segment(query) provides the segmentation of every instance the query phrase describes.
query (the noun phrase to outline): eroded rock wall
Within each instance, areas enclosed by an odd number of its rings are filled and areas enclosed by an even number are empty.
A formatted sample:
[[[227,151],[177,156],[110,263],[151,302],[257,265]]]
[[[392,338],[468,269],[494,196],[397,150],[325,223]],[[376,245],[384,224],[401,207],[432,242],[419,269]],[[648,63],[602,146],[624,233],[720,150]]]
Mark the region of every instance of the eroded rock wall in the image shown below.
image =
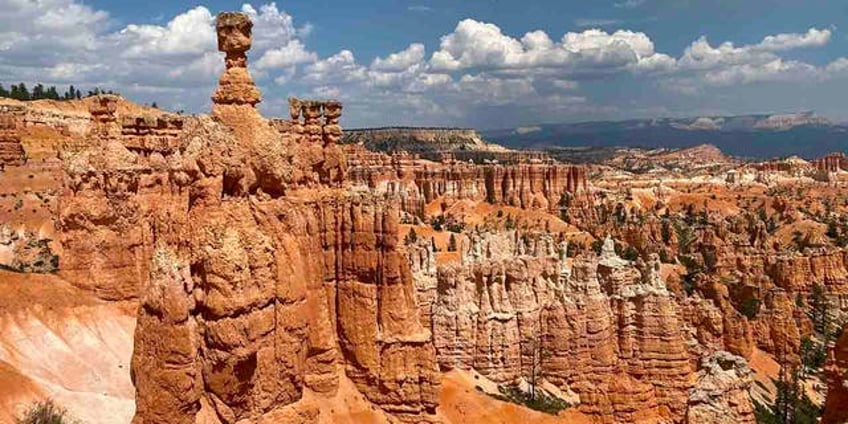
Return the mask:
[[[349,194],[337,185],[343,183],[344,161],[339,159],[333,131],[319,125],[323,113],[334,113],[331,104],[292,102],[294,120],[304,129],[283,134],[253,109],[259,98],[245,67],[244,53],[250,45],[250,24],[242,14],[225,14],[218,18],[220,47],[226,52],[228,68],[215,95],[214,120],[203,120],[199,125],[220,137],[191,137],[174,153],[172,173],[186,182],[185,212],[170,227],[157,217],[152,220],[154,245],[149,283],[143,291],[133,364],[138,406],[134,423],[186,423],[208,418],[221,423],[282,419],[286,422],[314,422],[319,413],[315,405],[301,403],[305,388],[329,395],[338,389],[340,372],[345,374],[368,400],[398,420],[416,422],[434,419],[439,382],[431,333],[420,324],[410,267],[398,245],[398,207],[392,200],[369,194]]]
[[[841,424],[848,423],[848,388],[848,330],[843,328],[841,337],[838,339],[831,353],[825,368],[826,378],[826,382],[828,386],[828,390],[823,417],[821,422],[824,424]]]
[[[365,158],[361,152],[356,152],[357,157],[350,169],[350,179],[356,185],[361,185],[382,193],[391,193],[403,199],[406,212],[423,217],[424,206],[440,198],[445,204],[461,200],[484,201],[492,204],[548,211],[558,216],[564,197],[571,197],[588,191],[586,171],[582,166],[544,163],[533,163],[506,165],[489,164],[477,165],[459,162],[435,163],[403,155],[384,155],[380,158],[370,154]]]
[[[496,235],[482,238],[473,237],[463,256],[463,264],[439,266],[437,295],[432,308],[432,325],[438,360],[443,369],[475,369],[493,380],[507,384],[530,378],[536,358],[544,358],[537,364],[539,376],[564,389],[570,389],[580,395],[582,411],[595,417],[598,422],[682,422],[687,410],[688,391],[694,384],[695,375],[678,306],[660,278],[657,257],[648,264],[639,265],[620,259],[607,248],[600,258],[583,255],[572,260],[564,257],[564,245],[554,250],[552,242],[525,237]],[[504,248],[503,239],[514,240],[515,246]]]

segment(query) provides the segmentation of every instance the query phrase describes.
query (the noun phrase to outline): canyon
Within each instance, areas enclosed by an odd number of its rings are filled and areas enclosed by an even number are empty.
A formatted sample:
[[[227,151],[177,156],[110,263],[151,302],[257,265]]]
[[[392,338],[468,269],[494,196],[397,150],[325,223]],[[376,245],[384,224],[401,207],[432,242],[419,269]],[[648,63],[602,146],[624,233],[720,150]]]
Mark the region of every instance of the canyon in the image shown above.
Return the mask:
[[[824,423],[844,423],[847,409],[848,335],[844,330],[848,308],[848,172],[839,153],[810,162],[795,158],[754,163],[731,158],[712,146],[663,151],[615,150],[610,158],[588,164],[562,163],[541,152],[512,151],[488,144],[472,130],[395,128],[344,132],[339,124],[344,108],[340,102],[290,99],[288,117],[266,119],[256,108],[263,98],[247,67],[253,25],[244,13],[221,13],[217,18],[218,47],[226,60],[209,115],[183,115],[140,106],[118,96],[100,95],[69,101],[0,102],[0,422],[11,422],[32,402],[49,397],[86,423],[522,423],[757,423],[758,410],[775,411],[778,372],[805,372]],[[825,353],[824,365],[808,365],[809,345]]]

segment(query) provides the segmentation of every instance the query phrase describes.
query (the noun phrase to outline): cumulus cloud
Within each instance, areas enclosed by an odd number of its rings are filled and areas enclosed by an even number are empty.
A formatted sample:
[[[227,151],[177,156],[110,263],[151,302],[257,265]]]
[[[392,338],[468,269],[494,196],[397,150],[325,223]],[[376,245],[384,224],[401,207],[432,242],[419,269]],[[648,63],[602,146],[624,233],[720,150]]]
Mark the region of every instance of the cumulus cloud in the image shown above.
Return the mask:
[[[794,33],[773,35],[765,37],[762,42],[754,47],[768,51],[777,51],[788,50],[797,48],[812,47],[817,47],[825,45],[831,40],[832,33],[830,29],[821,30],[814,28],[810,28],[807,33],[801,34]]]
[[[760,43],[738,46],[731,42],[725,42],[713,47],[705,37],[701,37],[686,48],[678,63],[677,70],[681,73],[691,73],[688,77],[678,79],[675,88],[685,87],[682,91],[689,93],[699,93],[700,86],[725,86],[764,82],[810,81],[830,77],[827,67],[822,68],[796,60],[787,60],[777,53],[795,49],[825,46],[831,39],[833,32],[829,29],[810,28],[806,33],[786,33],[766,36]]]
[[[557,44],[543,31],[528,32],[519,40],[502,33],[501,29],[493,24],[467,19],[461,22],[452,33],[442,37],[439,50],[433,54],[429,64],[436,70],[451,72],[472,69],[495,70],[545,68],[557,68],[567,73],[576,74],[616,72],[628,67],[649,70],[657,68],[667,68],[672,60],[669,56],[656,53],[651,39],[645,33],[621,30],[610,33],[600,29],[590,29],[580,32],[567,32]]]
[[[420,43],[414,43],[404,50],[400,52],[391,54],[385,58],[376,58],[372,64],[371,68],[378,71],[393,72],[399,72],[407,69],[413,66],[421,64],[425,56],[425,46]]]
[[[291,40],[283,47],[267,50],[256,63],[257,69],[284,69],[301,64],[314,62],[318,60],[318,55],[314,52],[308,51],[305,45],[299,40]]]
[[[216,35],[213,26],[214,19],[209,10],[204,7],[197,7],[182,14],[178,15],[164,26],[152,25],[130,25],[116,33],[105,37],[103,45],[107,47],[120,48],[120,58],[145,59],[163,56],[178,56],[182,57],[201,55],[216,48]]]

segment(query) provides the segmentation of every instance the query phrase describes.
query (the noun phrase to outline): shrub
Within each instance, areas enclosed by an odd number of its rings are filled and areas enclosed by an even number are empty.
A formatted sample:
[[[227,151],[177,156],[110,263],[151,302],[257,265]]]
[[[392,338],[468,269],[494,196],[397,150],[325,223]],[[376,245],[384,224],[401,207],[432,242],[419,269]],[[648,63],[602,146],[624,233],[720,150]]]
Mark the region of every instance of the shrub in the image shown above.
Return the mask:
[[[414,228],[410,228],[410,230],[406,237],[404,241],[406,245],[409,245],[417,243],[418,239],[417,233],[415,232]]]
[[[761,301],[756,298],[750,298],[741,303],[740,312],[750,320],[752,320],[756,318],[759,312],[760,306]]]
[[[26,411],[22,417],[16,419],[16,424],[72,424],[74,422],[68,415],[66,410],[56,404],[52,400],[48,399],[47,400],[35,403]]]
[[[499,400],[525,406],[531,409],[552,415],[557,415],[561,411],[572,406],[563,400],[550,395],[542,391],[536,391],[535,397],[515,386],[498,386],[499,393],[491,396]]]

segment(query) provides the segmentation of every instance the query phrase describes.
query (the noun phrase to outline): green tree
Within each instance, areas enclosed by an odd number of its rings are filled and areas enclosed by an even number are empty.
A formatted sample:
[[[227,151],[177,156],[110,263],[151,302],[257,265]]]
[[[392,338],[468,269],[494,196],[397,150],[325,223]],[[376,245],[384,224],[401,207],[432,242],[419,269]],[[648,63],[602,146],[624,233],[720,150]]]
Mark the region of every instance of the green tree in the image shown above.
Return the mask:
[[[57,90],[55,86],[50,86],[47,90],[45,96],[46,94],[46,98],[53,100],[60,100],[60,97]]]
[[[682,254],[688,254],[691,246],[696,240],[696,235],[693,229],[687,224],[678,222],[674,222],[674,227],[677,237],[679,253]]]
[[[835,221],[831,220],[830,220],[827,225],[827,230],[826,235],[831,238],[835,240],[839,238],[839,234],[837,226]]]
[[[740,312],[744,315],[750,320],[754,320],[757,316],[759,312],[761,301],[754,297],[744,300],[740,308]]]
[[[405,238],[405,244],[408,245],[414,244],[418,241],[418,237],[416,232],[415,232],[414,228],[410,228],[409,232]]]
[[[44,86],[41,83],[37,84],[33,87],[31,98],[34,100],[37,100],[45,98],[45,90]]]
[[[810,298],[810,317],[816,331],[822,334],[826,334],[829,325],[828,320],[829,316],[828,311],[828,302],[823,287],[817,283],[814,283],[812,287]]]
[[[457,242],[454,234],[452,233],[450,236],[447,249],[448,252],[456,252],[457,250]]]

